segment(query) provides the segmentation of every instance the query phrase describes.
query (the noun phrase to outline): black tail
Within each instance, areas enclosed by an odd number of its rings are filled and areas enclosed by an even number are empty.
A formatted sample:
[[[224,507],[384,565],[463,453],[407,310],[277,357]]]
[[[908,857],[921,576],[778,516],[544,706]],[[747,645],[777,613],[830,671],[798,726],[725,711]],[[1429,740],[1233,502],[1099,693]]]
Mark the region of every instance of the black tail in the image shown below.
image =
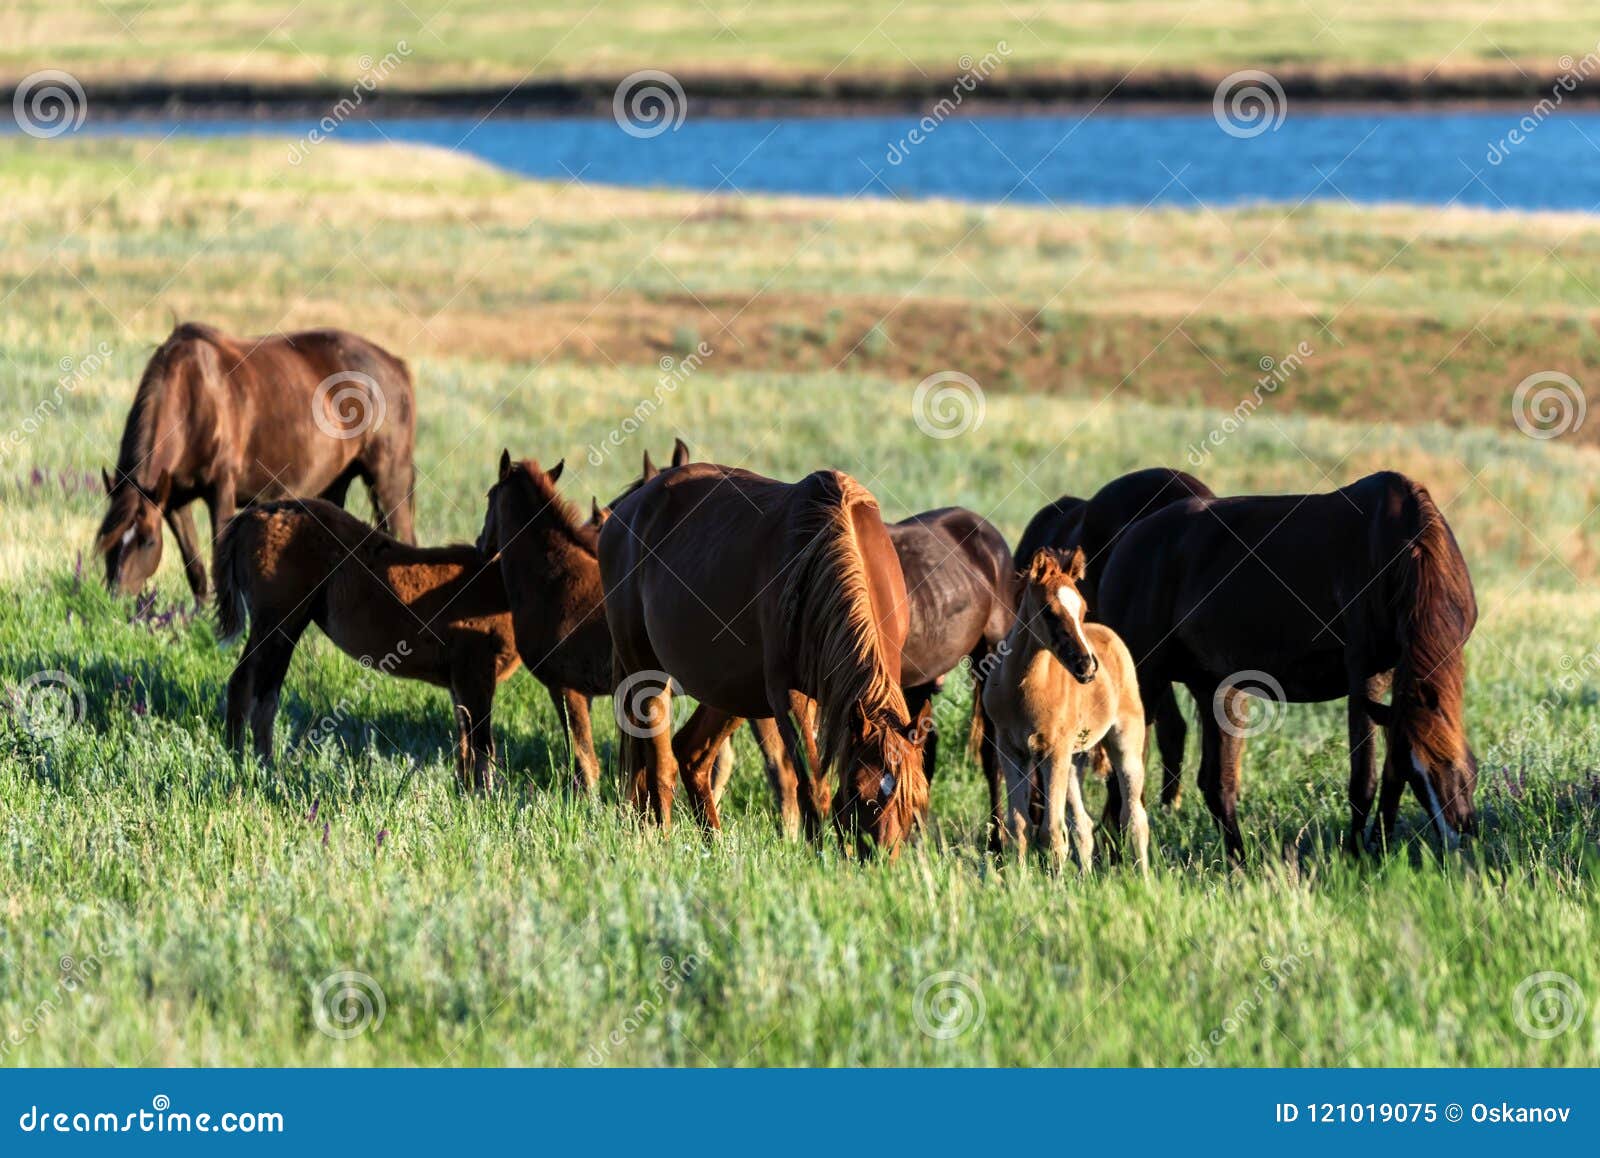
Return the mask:
[[[216,589],[216,609],[221,643],[227,644],[238,638],[244,631],[249,610],[248,540],[252,535],[254,523],[246,511],[232,518],[224,528],[216,547],[213,563],[213,573]]]

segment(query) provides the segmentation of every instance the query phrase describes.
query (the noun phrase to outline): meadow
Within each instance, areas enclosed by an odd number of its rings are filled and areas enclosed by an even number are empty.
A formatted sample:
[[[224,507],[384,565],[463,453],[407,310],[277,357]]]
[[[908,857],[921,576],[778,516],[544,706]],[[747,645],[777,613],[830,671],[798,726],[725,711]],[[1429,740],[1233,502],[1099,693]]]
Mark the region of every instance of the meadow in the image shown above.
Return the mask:
[[[1600,828],[1599,460],[1585,427],[1549,441],[1523,436],[1509,418],[1519,369],[1581,366],[1594,306],[1578,272],[1600,237],[1587,219],[1338,207],[1157,214],[861,205],[597,190],[517,181],[437,152],[325,145],[288,181],[280,143],[70,141],[10,145],[0,156],[0,397],[7,430],[0,476],[0,675],[13,709],[0,717],[0,1059],[9,1064],[1353,1065],[1596,1064],[1595,1023],[1562,1015],[1559,998],[1599,994],[1595,834]],[[178,315],[250,331],[318,323],[349,325],[408,356],[418,381],[418,533],[430,543],[475,536],[499,450],[568,463],[561,487],[576,502],[611,495],[680,435],[700,454],[788,478],[828,464],[873,488],[889,517],[953,503],[984,512],[1013,540],[1042,503],[1156,461],[1191,467],[1220,492],[1324,490],[1385,466],[1405,470],[1433,488],[1474,572],[1482,615],[1469,652],[1468,723],[1481,765],[1481,835],[1444,856],[1407,798],[1398,848],[1383,860],[1347,858],[1343,705],[1291,706],[1248,748],[1241,810],[1251,867],[1232,872],[1192,786],[1181,809],[1153,808],[1152,878],[1104,867],[1088,878],[989,864],[982,853],[986,790],[958,742],[943,745],[927,834],[892,864],[863,865],[779,838],[757,756],[744,734],[721,837],[645,829],[611,801],[574,801],[549,700],[524,673],[501,688],[495,730],[511,786],[489,801],[455,793],[447,696],[369,673],[310,632],[289,672],[272,768],[234,761],[221,744],[220,695],[233,661],[168,559],[146,604],[106,596],[89,552],[107,463],[144,360]],[[1073,326],[1038,330],[1039,359],[1004,374],[951,361],[941,328],[886,325],[893,344],[840,360],[824,339],[828,309],[865,319],[902,300],[966,316],[982,301],[1029,315],[1052,310],[1059,274],[1083,266]],[[1459,392],[1346,394],[1331,343],[1239,423],[1264,355],[1282,356],[1336,312],[1395,335],[1365,355],[1388,368],[1435,325],[1458,349]],[[1100,328],[1147,316],[1179,347],[1184,298],[1206,302],[1189,322],[1228,327],[1235,344],[1187,391],[1133,374],[1051,368]],[[966,369],[983,383],[982,422],[951,437],[931,437],[916,420],[912,392],[925,372]],[[684,294],[769,309],[793,334],[676,316]],[[715,350],[681,385],[663,390],[661,358],[680,358],[702,340]],[[45,671],[83,694],[57,719],[30,679]],[[938,717],[962,730],[969,692],[954,679]],[[1235,426],[1196,467],[1185,456],[1231,420]],[[597,736],[609,755],[617,730],[601,700]],[[1459,341],[1480,315],[1500,342]],[[1547,324],[1573,346],[1540,347]],[[1229,236],[1260,242],[1249,261]]]
[[[508,9],[485,0],[383,0],[286,6],[263,0],[232,0],[222,5],[132,0],[23,0],[7,8],[8,34],[0,50],[0,76],[48,66],[67,69],[83,80],[145,79],[274,83],[355,79],[364,57],[380,57],[403,39],[412,53],[396,84],[408,88],[477,84],[493,86],[549,76],[620,75],[642,68],[817,79],[823,87],[846,80],[957,73],[1001,40],[1009,47],[1008,69],[1048,74],[1090,67],[1148,71],[1302,65],[1323,69],[1378,66],[1409,69],[1549,71],[1562,54],[1582,55],[1596,47],[1591,8],[1577,0],[1552,0],[1515,10],[1487,0],[1459,0],[1422,18],[1400,7],[1371,0],[1238,0],[1226,5],[1176,5],[1159,0],[1056,0],[1013,6],[966,0],[830,0],[808,4],[750,4],[735,0],[624,0],[593,6],[538,0]]]

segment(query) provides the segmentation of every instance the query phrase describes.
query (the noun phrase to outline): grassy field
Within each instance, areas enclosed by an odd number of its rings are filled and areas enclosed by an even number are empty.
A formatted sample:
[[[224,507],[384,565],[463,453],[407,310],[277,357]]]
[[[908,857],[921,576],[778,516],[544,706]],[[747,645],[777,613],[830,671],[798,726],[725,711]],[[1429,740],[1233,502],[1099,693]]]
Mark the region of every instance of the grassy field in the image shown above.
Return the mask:
[[[1596,46],[1593,10],[1579,0],[1549,0],[1534,7],[1510,8],[1490,0],[1460,0],[1444,8],[1360,0],[1237,0],[1226,5],[1139,0],[1050,0],[1013,6],[949,0],[753,4],[738,0],[626,0],[594,6],[538,0],[509,10],[486,0],[388,0],[292,5],[242,0],[216,5],[118,0],[23,0],[9,6],[0,75],[21,76],[43,66],[68,69],[84,81],[133,78],[283,82],[353,79],[363,71],[360,57],[380,57],[403,39],[412,52],[395,84],[410,88],[463,83],[504,84],[534,77],[623,74],[641,68],[846,78],[960,73],[962,56],[982,54],[1004,40],[1010,69],[1049,73],[1088,67],[1147,70],[1301,64],[1324,67],[1405,66],[1422,70],[1527,67],[1549,73],[1563,53],[1580,56]]]
[[[956,743],[946,743],[934,788],[932,831],[894,864],[863,867],[778,839],[755,752],[743,735],[722,838],[642,830],[612,805],[567,800],[554,718],[543,692],[521,674],[502,689],[495,730],[514,784],[492,801],[460,800],[451,786],[449,707],[442,692],[370,676],[313,633],[300,648],[286,686],[275,769],[233,763],[220,742],[220,695],[233,659],[188,605],[171,559],[149,609],[105,596],[86,552],[101,503],[86,475],[110,457],[142,362],[177,312],[255,330],[315,321],[357,327],[412,357],[419,388],[419,531],[427,542],[474,536],[499,448],[569,463],[562,487],[578,502],[619,489],[647,444],[659,454],[680,434],[702,453],[787,478],[826,464],[856,473],[894,516],[953,502],[987,513],[1012,539],[1042,502],[1152,462],[1182,463],[1254,381],[1251,363],[1317,331],[1283,302],[1211,315],[1246,334],[1218,405],[1083,374],[1009,384],[986,377],[982,424],[954,438],[928,438],[914,421],[912,387],[943,355],[840,362],[748,355],[709,324],[682,335],[669,306],[677,273],[701,293],[751,297],[771,277],[781,302],[828,301],[847,311],[905,297],[954,307],[986,296],[1040,309],[1074,245],[1091,281],[1082,320],[1174,317],[1229,264],[1219,230],[1265,236],[1271,266],[1241,268],[1228,300],[1245,304],[1276,275],[1330,310],[1365,265],[1358,248],[1416,227],[1428,236],[1380,273],[1361,308],[1421,341],[1419,316],[1469,315],[1498,296],[1506,334],[1564,315],[1587,342],[1587,297],[1558,270],[1585,268],[1595,230],[1579,219],[1318,209],[1294,214],[1146,215],[883,206],[877,227],[860,206],[607,192],[518,183],[436,154],[323,146],[290,188],[272,165],[281,145],[168,146],[133,169],[151,145],[71,141],[1,154],[0,401],[9,428],[33,421],[0,465],[0,682],[20,705],[36,672],[62,672],[84,695],[67,726],[32,732],[0,715],[0,1059],[11,1064],[1371,1064],[1596,1064],[1592,1019],[1549,1037],[1551,972],[1595,999],[1600,770],[1598,453],[1577,439],[1529,440],[1511,426],[1498,349],[1471,344],[1459,357],[1498,419],[1479,427],[1450,399],[1393,413],[1337,396],[1342,377],[1309,360],[1331,409],[1287,386],[1214,449],[1199,472],[1221,492],[1326,489],[1383,466],[1407,470],[1434,488],[1473,568],[1483,614],[1470,651],[1469,722],[1482,765],[1482,836],[1441,860],[1407,800],[1400,851],[1381,863],[1344,857],[1344,721],[1339,705],[1296,706],[1249,748],[1242,810],[1253,868],[1230,874],[1199,801],[1153,813],[1155,873],[1054,878],[1028,868],[997,872],[980,856],[985,790]],[[662,332],[626,361],[544,336],[605,302]],[[590,455],[657,386],[653,362],[694,338],[718,350],[620,450]],[[976,217],[979,241],[926,285],[917,255],[964,237]],[[38,410],[60,377],[79,374],[57,408]],[[964,720],[964,688],[953,688],[941,718]],[[597,731],[608,754],[617,734],[603,702]]]

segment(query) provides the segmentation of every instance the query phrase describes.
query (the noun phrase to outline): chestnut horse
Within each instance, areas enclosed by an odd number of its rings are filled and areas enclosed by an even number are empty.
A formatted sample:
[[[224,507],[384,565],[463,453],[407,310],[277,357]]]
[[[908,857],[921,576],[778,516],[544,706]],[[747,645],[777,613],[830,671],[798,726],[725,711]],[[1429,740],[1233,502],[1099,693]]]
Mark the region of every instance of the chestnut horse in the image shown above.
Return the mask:
[[[573,758],[574,785],[581,792],[592,792],[599,782],[600,766],[592,738],[591,698],[612,693],[612,645],[603,610],[603,597],[597,553],[598,535],[611,510],[594,502],[587,523],[555,489],[564,469],[564,459],[547,472],[534,460],[515,461],[503,450],[496,484],[488,490],[485,520],[477,543],[480,553],[498,563],[512,613],[518,651],[531,674],[547,687]],[[674,451],[673,465],[687,461],[689,449],[680,441]],[[642,477],[645,482],[659,473],[646,452]]]
[[[998,665],[983,687],[983,700],[994,723],[1007,785],[1004,825],[1019,858],[1025,853],[1031,828],[1043,850],[1058,863],[1065,858],[1065,826],[1069,810],[1081,872],[1092,867],[1093,834],[1083,799],[1083,783],[1098,750],[1104,750],[1121,787],[1119,827],[1131,832],[1137,867],[1148,868],[1148,824],[1143,803],[1145,728],[1134,663],[1122,641],[1104,624],[1084,622],[1086,603],[1077,586],[1085,571],[1085,554],[1080,547],[1067,554],[1045,547],[1036,551],[1025,577],[1021,604]],[[1035,818],[1034,800],[1043,801]]]
[[[817,838],[830,810],[840,835],[853,833],[862,856],[876,848],[892,853],[920,820],[928,800],[920,740],[930,712],[911,718],[901,687],[901,658],[910,620],[902,570],[872,495],[840,471],[819,471],[792,485],[715,464],[692,464],[664,472],[619,504],[601,530],[599,547],[607,618],[616,651],[615,683],[625,740],[621,770],[635,800],[667,827],[679,767],[696,817],[708,827],[719,827],[709,764],[742,718],[773,717],[801,784],[801,813],[809,836]],[[701,704],[675,738],[667,735],[676,683]],[[839,800],[830,808],[829,776],[839,781]]]
[[[216,554],[217,611],[223,639],[237,638],[249,617],[250,634],[228,686],[226,714],[227,743],[242,751],[247,719],[259,757],[271,759],[273,725],[281,687],[300,635],[314,621],[343,652],[386,674],[420,680],[450,689],[458,723],[457,774],[463,789],[488,791],[493,781],[492,705],[497,683],[515,672],[519,662],[508,605],[499,570],[470,545],[418,548],[385,535],[327,501],[312,499],[283,501],[249,507],[225,526]]]
[[[177,541],[187,580],[197,599],[206,594],[206,568],[190,506],[198,499],[208,505],[214,542],[239,505],[282,498],[320,496],[342,507],[350,482],[360,477],[370,488],[380,529],[412,542],[414,406],[411,378],[403,362],[363,338],[336,329],[238,340],[197,322],[179,325],[149,359],[124,428],[114,476],[102,472],[110,504],[96,537],[96,549],[105,556],[107,588],[126,594],[138,593],[160,565],[165,520]]]
[[[1086,555],[1086,571],[1081,587],[1093,615],[1100,604],[1099,582],[1112,553],[1124,532],[1138,520],[1184,498],[1214,498],[1211,488],[1193,476],[1175,468],[1157,467],[1127,473],[1105,484],[1087,502],[1065,495],[1037,513],[1026,528],[1016,550],[1017,566],[1026,572],[1039,548],[1048,547],[1065,551],[1081,546]],[[1144,712],[1154,731],[1163,767],[1162,803],[1175,807],[1181,802],[1182,762],[1188,727],[1171,686],[1145,685]],[[1119,782],[1108,779],[1104,819],[1108,823],[1121,813]]]
[[[1124,533],[1104,573],[1098,618],[1124,638],[1138,665],[1141,689],[1185,683],[1201,706],[1202,754],[1199,783],[1232,858],[1244,852],[1236,815],[1239,767],[1249,714],[1242,685],[1264,686],[1290,703],[1349,698],[1351,846],[1360,847],[1377,787],[1373,723],[1388,729],[1380,815],[1383,841],[1391,839],[1401,793],[1409,781],[1447,845],[1472,826],[1477,767],[1463,726],[1464,647],[1477,619],[1471,576],[1451,530],[1425,487],[1398,473],[1381,471],[1328,494],[1185,500],[1140,520]],[[1388,707],[1375,701],[1391,669],[1394,695]]]

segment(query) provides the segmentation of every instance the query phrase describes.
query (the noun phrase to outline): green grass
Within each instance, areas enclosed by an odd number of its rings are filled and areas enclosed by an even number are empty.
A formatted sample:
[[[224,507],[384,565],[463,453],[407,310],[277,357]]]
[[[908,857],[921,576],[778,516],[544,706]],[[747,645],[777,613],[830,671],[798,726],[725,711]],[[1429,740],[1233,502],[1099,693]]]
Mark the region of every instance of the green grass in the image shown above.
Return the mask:
[[[1320,417],[1285,390],[1214,451],[1200,473],[1221,492],[1324,489],[1383,466],[1407,470],[1434,488],[1472,566],[1483,614],[1469,652],[1468,723],[1482,763],[1482,836],[1442,860],[1406,800],[1401,849],[1382,862],[1344,857],[1345,731],[1340,705],[1297,706],[1249,746],[1241,811],[1253,867],[1231,874],[1194,790],[1179,811],[1153,810],[1154,870],[1148,883],[1115,869],[1084,879],[988,866],[980,851],[986,794],[958,742],[944,744],[928,836],[893,864],[858,865],[778,838],[755,751],[744,735],[720,839],[642,829],[613,804],[569,801],[552,708],[525,673],[501,689],[495,727],[512,786],[490,801],[460,799],[452,787],[449,707],[441,691],[371,676],[311,632],[285,684],[275,769],[235,763],[221,745],[220,697],[235,654],[218,647],[206,617],[154,622],[101,592],[87,551],[100,506],[80,476],[108,459],[166,304],[258,330],[279,315],[370,330],[384,277],[430,304],[432,337],[378,334],[414,360],[419,411],[419,531],[426,542],[473,537],[499,449],[569,462],[562,489],[578,502],[616,493],[648,445],[659,459],[679,434],[700,453],[788,478],[827,464],[855,473],[895,516],[954,502],[985,512],[1012,538],[1045,500],[1153,462],[1180,463],[1226,411],[1075,384],[1047,394],[988,390],[982,427],[950,440],[924,437],[911,414],[914,377],[855,366],[799,374],[746,366],[725,342],[622,449],[595,464],[588,455],[655,387],[648,364],[531,360],[491,336],[534,326],[543,265],[504,240],[505,264],[434,287],[456,246],[490,257],[497,214],[537,226],[561,275],[581,276],[586,252],[620,278],[611,230],[682,218],[677,194],[571,194],[417,153],[332,147],[293,182],[264,174],[259,148],[232,143],[164,152],[158,179],[101,180],[139,145],[10,150],[0,162],[0,196],[13,205],[0,250],[0,408],[14,427],[50,393],[61,366],[106,340],[113,353],[0,461],[0,684],[15,698],[37,672],[64,671],[83,692],[83,714],[56,737],[34,735],[0,711],[0,1060],[12,1064],[1283,1064],[1596,1064],[1594,1024],[1542,1039],[1519,1028],[1518,985],[1548,970],[1599,996],[1595,833],[1600,830],[1600,692],[1594,679],[1600,454],[1581,445],[1432,422]],[[858,278],[898,277],[895,238],[946,228],[956,209],[715,202],[732,247],[707,272],[734,289],[769,260],[749,240],[790,214],[840,212],[861,231],[881,212],[882,263],[841,244],[838,301]],[[383,991],[384,1020],[346,1041],[318,1031],[318,986],[349,970]],[[1082,228],[1090,238],[1145,228],[1115,214],[1002,213],[988,219],[1004,237]],[[1456,222],[1528,254],[1564,219],[1464,216]],[[1383,231],[1397,218],[1385,210],[1302,219],[1305,289],[1317,293],[1316,228]],[[324,284],[277,253],[320,261],[330,236],[361,217],[372,236]],[[1427,267],[1437,286],[1413,308],[1450,296],[1448,271],[1513,259],[1466,248]],[[688,341],[641,293],[623,300],[672,350]],[[158,582],[156,613],[187,604],[171,558]],[[1109,295],[1148,275],[1132,262],[1096,270]],[[846,328],[842,307],[794,320],[804,329]],[[1200,222],[1175,214],[1150,227],[1202,238]],[[617,734],[604,700],[596,726],[607,757]],[[965,690],[950,690],[940,718],[964,721]],[[889,322],[884,340],[916,348],[917,329]],[[223,248],[187,265],[201,239]],[[396,238],[419,273],[408,283]]]
[[[355,80],[362,56],[381,57],[403,39],[412,53],[390,84],[411,89],[446,83],[509,83],[531,76],[625,73],[640,68],[868,77],[892,74],[958,74],[963,56],[981,56],[1003,41],[1010,52],[1006,68],[1048,72],[1087,66],[1132,69],[1244,67],[1287,64],[1509,68],[1508,59],[1552,70],[1560,54],[1582,55],[1596,45],[1591,8],[1577,0],[1552,0],[1532,10],[1507,8],[1488,0],[1461,0],[1444,8],[1334,0],[1236,0],[1228,5],[1172,4],[1149,0],[1057,0],[1013,6],[944,0],[752,4],[737,0],[619,0],[601,7],[541,0],[511,9],[485,0],[350,0],[293,9],[259,0],[234,0],[218,5],[111,0],[25,0],[8,11],[8,34],[0,52],[0,72],[25,73],[39,67],[69,68],[82,78],[133,77],[215,80]]]

